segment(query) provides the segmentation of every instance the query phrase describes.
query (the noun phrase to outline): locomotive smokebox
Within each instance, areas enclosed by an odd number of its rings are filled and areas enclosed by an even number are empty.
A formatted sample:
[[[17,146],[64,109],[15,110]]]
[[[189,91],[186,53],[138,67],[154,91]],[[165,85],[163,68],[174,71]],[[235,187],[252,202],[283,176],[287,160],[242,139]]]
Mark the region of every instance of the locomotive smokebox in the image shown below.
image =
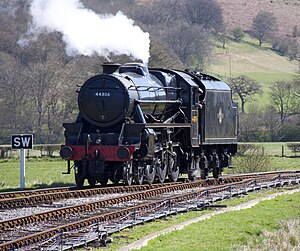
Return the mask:
[[[129,96],[124,83],[126,80],[119,80],[118,77],[114,76],[110,74],[101,74],[93,77],[86,81],[79,91],[78,100],[78,104],[80,112],[82,117],[91,124],[101,127],[108,127],[116,124],[125,118],[125,116],[129,108]]]
[[[103,69],[103,73],[106,74],[111,74],[117,70],[117,69],[122,65],[117,63],[111,62],[104,62],[102,65]]]

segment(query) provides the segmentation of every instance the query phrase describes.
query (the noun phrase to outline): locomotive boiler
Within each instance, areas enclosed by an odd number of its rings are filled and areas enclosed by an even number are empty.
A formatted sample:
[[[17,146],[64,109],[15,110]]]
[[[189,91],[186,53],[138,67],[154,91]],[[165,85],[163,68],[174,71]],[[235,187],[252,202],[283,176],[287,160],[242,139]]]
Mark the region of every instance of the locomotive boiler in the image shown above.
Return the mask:
[[[97,75],[87,80],[81,87],[78,93],[78,103],[79,113],[74,123],[64,123],[65,133],[65,144],[61,148],[60,154],[62,158],[68,161],[68,175],[73,167],[75,171],[75,179],[77,186],[83,186],[85,179],[93,187],[97,182],[105,186],[110,179],[114,184],[121,181],[126,185],[147,183],[151,184],[156,180],[162,183],[166,180],[176,181],[180,174],[187,173],[190,180],[194,180],[198,174],[205,180],[211,171],[214,177],[218,178],[225,167],[231,167],[231,156],[235,154],[237,150],[238,116],[237,105],[232,101],[231,90],[225,82],[211,76],[196,72],[155,68],[149,68],[145,65],[140,63],[131,63],[123,64],[105,63],[103,67],[103,74]]]

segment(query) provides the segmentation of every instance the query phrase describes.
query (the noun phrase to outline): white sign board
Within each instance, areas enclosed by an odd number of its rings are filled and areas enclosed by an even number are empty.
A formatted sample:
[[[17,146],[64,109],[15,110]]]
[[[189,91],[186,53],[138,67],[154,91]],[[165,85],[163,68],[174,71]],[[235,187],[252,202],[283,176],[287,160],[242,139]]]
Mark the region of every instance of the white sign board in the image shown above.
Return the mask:
[[[25,188],[25,165],[26,167],[25,160],[25,149],[32,149],[33,147],[33,135],[31,134],[15,134],[11,136],[11,146],[12,150],[20,150],[20,188],[23,189]]]
[[[31,134],[15,134],[11,136],[11,146],[13,150],[22,149],[32,149],[33,147],[33,135]]]

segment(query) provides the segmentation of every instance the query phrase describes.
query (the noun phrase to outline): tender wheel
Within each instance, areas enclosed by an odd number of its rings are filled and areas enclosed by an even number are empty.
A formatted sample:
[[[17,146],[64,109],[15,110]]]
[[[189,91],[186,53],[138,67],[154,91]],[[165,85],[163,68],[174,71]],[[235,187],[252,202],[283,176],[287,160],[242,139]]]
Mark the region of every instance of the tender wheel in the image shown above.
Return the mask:
[[[148,184],[152,184],[154,182],[156,173],[156,169],[154,164],[150,165],[147,165],[145,169],[145,177],[146,181]]]
[[[188,171],[188,179],[192,181],[195,181],[196,177],[196,171],[192,170]]]
[[[213,163],[212,161],[213,167],[213,177],[215,178],[219,178],[219,177],[221,173],[220,169],[220,165],[219,158],[217,154],[214,154],[213,157]]]
[[[201,179],[205,179],[205,181],[208,177],[208,171],[206,168],[205,170],[201,169],[200,172]]]
[[[192,157],[190,161],[190,167],[188,171],[188,176],[189,180],[194,181],[196,179],[197,171],[197,163],[194,157]]]
[[[168,169],[169,167],[168,173],[168,177],[170,181],[175,182],[176,182],[179,176],[179,167],[177,159],[177,154],[174,152],[175,155],[174,156],[170,154],[169,153],[168,162]]]
[[[133,162],[129,161],[125,163],[123,169],[123,182],[125,185],[129,185],[129,186],[131,185],[133,180],[132,167],[132,163]]]
[[[102,186],[106,186],[108,182],[108,178],[107,174],[103,174],[99,180],[99,182]]]
[[[200,175],[201,179],[205,179],[205,181],[208,177],[209,169],[208,162],[207,158],[203,152],[200,157],[199,168],[200,166]]]
[[[78,188],[79,187],[83,187],[84,183],[84,180],[86,179],[84,179],[82,166],[80,164],[76,164],[74,170],[75,168],[75,182]]]
[[[168,166],[168,157],[167,153],[163,151],[161,158],[157,158],[157,160],[155,164],[156,166],[156,170],[159,182],[163,184],[166,178]]]
[[[144,166],[142,166],[139,162],[135,165],[134,166],[134,180],[136,184],[141,185],[143,184],[144,176]]]
[[[93,187],[96,185],[96,179],[93,177],[89,177],[88,180],[89,185]]]
[[[120,180],[121,179],[117,179],[111,178],[113,179],[110,179],[112,183],[116,185],[119,184]]]
[[[111,165],[107,167],[109,168],[107,169],[112,170],[109,175],[109,178],[113,184],[117,185],[120,181],[122,177],[122,173],[123,169],[122,171],[113,164],[111,164]]]
[[[78,176],[80,175],[75,174],[75,180],[77,187],[83,187],[84,183],[84,178],[80,177]]]

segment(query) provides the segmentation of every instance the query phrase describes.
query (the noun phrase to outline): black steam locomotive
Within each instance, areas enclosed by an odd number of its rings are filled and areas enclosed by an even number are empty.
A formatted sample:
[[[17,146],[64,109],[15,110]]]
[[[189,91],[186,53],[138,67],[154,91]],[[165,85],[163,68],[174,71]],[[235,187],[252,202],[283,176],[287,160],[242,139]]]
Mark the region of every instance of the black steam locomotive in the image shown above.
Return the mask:
[[[139,184],[146,182],[150,184],[157,180],[162,183],[167,179],[171,181],[177,181],[179,174],[187,173],[190,180],[194,180],[198,174],[205,180],[211,170],[214,178],[218,178],[224,167],[231,167],[231,156],[235,154],[237,150],[238,116],[237,105],[232,101],[231,90],[227,84],[214,77],[197,72],[151,68],[141,63],[128,63],[123,65],[111,63],[103,64],[103,73],[87,80],[79,90],[78,99],[79,113],[75,123],[64,123],[66,144],[62,146],[60,153],[61,157],[68,161],[68,174],[70,174],[71,168],[75,168],[75,178],[77,186],[82,186],[86,178],[89,184],[93,186],[98,182],[105,186],[109,179],[114,183],[121,181],[126,185]],[[73,167],[70,161],[74,161]]]

